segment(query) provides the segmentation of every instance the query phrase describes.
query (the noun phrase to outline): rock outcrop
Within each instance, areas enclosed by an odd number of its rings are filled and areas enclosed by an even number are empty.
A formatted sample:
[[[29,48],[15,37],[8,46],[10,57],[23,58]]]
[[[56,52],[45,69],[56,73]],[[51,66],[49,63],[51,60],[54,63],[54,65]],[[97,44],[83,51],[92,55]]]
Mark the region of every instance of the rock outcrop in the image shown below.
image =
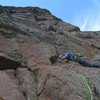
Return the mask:
[[[74,52],[80,52],[85,55],[94,62],[100,64],[100,32],[81,32],[79,28],[73,25],[64,22],[60,19],[52,15],[49,11],[45,9],[41,9],[37,7],[6,7],[0,6],[0,100],[86,100],[92,96],[93,96],[94,100],[100,100],[100,69],[96,68],[91,68],[83,66],[75,62],[61,63],[56,62],[59,55],[69,51]],[[91,94],[89,90],[88,85],[93,93]]]

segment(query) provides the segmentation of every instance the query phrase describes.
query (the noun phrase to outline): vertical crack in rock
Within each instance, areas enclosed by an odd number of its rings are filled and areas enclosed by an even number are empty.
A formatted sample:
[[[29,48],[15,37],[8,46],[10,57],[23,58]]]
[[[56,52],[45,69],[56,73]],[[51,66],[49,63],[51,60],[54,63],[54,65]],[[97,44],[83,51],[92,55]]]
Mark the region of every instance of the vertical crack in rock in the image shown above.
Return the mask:
[[[25,95],[26,100],[38,100],[37,90],[37,86],[38,82],[37,84],[37,79],[33,71],[31,71],[26,68],[18,68],[16,72],[17,80],[18,78],[19,85],[23,94]]]
[[[2,53],[0,53],[0,70],[2,70],[2,72],[6,72],[3,78],[9,77],[8,78],[8,79],[4,81],[11,81],[10,84],[9,82],[7,86],[10,86],[6,88],[8,89],[7,90],[8,92],[9,88],[13,90],[10,92],[15,91],[15,93],[10,95],[12,96],[7,99],[10,100],[11,99],[12,100],[12,97],[13,99],[14,100],[13,96],[15,96],[14,94],[18,94],[16,96],[19,95],[19,98],[18,96],[19,99],[18,100],[20,100],[20,99],[21,98],[23,98],[21,100],[26,100],[25,99],[24,97],[26,96],[21,92],[21,90],[19,88],[19,84],[16,84],[19,83],[17,77],[16,73],[16,69],[19,67],[24,67],[26,66],[22,66],[22,64],[18,61],[17,61]],[[11,86],[8,85],[11,84],[13,85]],[[3,73],[0,75],[3,76]],[[10,94],[8,93],[6,92],[6,94]],[[14,72],[12,72],[13,69]],[[1,80],[3,79],[1,78],[0,78]],[[15,82],[16,82],[16,83],[12,83]],[[4,88],[6,87],[1,87]],[[7,77],[6,75],[7,73]],[[14,86],[15,84],[15,88]],[[23,96],[21,95],[23,94]],[[2,85],[2,82],[1,83]],[[15,98],[17,99],[16,97]]]
[[[42,88],[40,89],[40,88],[38,89],[38,96],[40,96],[43,93],[43,90],[45,89],[45,85],[47,83],[47,80],[49,79],[49,74],[47,74],[42,81]],[[40,85],[41,85],[41,84]],[[39,87],[39,86],[38,87]]]
[[[25,100],[25,99],[22,93],[19,88],[18,82],[16,76],[15,70],[13,69],[3,69],[5,70],[0,70],[0,97],[4,98],[2,99],[0,99],[1,100]]]
[[[17,73],[15,69],[14,77],[15,76],[18,83],[19,89],[23,96],[24,96],[25,100],[27,100],[25,92],[22,92],[21,88],[20,87],[19,81],[17,77]]]

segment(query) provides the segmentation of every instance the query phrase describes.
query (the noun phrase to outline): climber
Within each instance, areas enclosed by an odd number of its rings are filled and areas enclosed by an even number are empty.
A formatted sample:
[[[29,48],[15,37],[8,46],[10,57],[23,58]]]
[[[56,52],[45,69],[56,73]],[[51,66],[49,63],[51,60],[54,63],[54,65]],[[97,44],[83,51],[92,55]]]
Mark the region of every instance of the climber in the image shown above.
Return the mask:
[[[79,53],[65,53],[64,55],[60,55],[59,57],[60,61],[59,59],[60,62],[63,61],[65,62],[72,61],[78,62],[80,64],[87,67],[91,67],[100,68],[100,64],[96,64],[92,62],[85,58],[88,58],[84,56]]]
[[[71,61],[75,61],[78,62],[79,58],[79,57],[83,57],[80,53],[73,53],[67,52],[69,53],[64,53],[64,55],[60,55],[59,58],[60,59],[63,61],[66,61],[67,62],[71,60]],[[86,57],[84,57],[84,58],[85,58]]]

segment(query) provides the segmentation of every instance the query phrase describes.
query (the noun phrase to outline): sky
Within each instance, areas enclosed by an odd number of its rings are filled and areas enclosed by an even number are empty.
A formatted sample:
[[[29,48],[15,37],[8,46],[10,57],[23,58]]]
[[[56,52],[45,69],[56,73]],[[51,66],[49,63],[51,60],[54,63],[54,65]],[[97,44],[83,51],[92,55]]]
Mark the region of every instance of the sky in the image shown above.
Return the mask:
[[[20,5],[20,7],[31,6],[36,7],[34,6],[47,9],[55,16],[61,19],[66,22],[74,25],[79,27],[81,30],[82,31],[100,31],[100,0],[0,0],[0,5],[5,6],[15,6],[19,7]]]

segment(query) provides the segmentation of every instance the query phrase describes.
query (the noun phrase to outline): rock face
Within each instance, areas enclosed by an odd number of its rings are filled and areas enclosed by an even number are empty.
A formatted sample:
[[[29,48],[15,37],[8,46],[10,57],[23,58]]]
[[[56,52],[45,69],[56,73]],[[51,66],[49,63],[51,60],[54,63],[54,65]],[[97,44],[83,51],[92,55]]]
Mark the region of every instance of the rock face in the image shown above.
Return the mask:
[[[63,22],[62,20],[52,15],[49,11],[45,9],[41,9],[37,7],[23,7],[25,8],[17,7],[6,7],[0,6],[0,100],[85,100],[89,99],[91,95],[93,96],[94,100],[100,100],[100,69],[94,68],[85,67],[75,62],[61,63],[56,62],[58,55],[62,54],[69,51],[74,52],[80,52],[84,55],[85,55],[94,62],[100,64],[100,32],[81,32],[79,28],[68,23]],[[92,92],[92,95],[89,91],[87,84],[88,84]]]

